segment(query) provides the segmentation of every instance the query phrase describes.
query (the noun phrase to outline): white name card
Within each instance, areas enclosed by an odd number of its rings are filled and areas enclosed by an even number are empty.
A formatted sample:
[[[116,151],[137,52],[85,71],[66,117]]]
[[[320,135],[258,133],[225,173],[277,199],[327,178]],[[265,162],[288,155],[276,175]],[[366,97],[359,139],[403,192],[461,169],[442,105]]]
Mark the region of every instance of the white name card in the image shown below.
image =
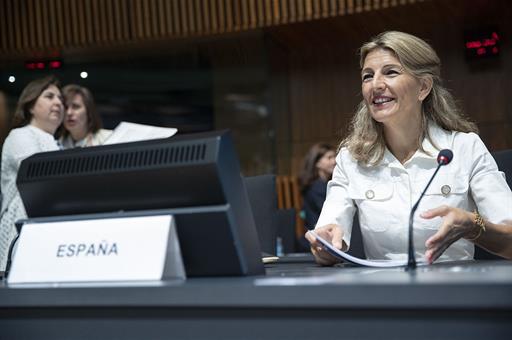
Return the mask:
[[[169,215],[117,218],[25,224],[21,230],[8,279],[8,284],[29,283],[84,282],[123,281],[152,281],[164,278],[184,278],[185,276],[173,217]]]

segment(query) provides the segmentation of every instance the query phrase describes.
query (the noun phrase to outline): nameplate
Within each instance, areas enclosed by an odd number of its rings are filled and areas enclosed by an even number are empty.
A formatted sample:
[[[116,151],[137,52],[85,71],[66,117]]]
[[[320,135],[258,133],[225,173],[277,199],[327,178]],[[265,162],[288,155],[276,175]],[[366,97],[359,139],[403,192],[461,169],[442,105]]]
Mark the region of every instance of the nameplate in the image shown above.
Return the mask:
[[[173,217],[169,215],[117,218],[37,223],[27,223],[22,228],[8,278],[8,284],[29,283],[80,282],[133,281],[152,281],[167,278],[184,278],[185,274]]]

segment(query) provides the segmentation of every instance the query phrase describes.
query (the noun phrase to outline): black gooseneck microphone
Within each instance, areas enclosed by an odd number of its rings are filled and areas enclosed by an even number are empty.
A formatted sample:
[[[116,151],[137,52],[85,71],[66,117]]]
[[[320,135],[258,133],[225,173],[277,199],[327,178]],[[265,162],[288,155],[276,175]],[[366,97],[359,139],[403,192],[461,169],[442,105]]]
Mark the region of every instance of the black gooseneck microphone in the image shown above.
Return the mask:
[[[439,153],[437,157],[438,166],[417,201],[412,208],[410,214],[409,220],[408,241],[409,241],[408,248],[408,261],[406,269],[408,270],[412,270],[416,268],[416,262],[414,249],[413,234],[413,220],[414,214],[417,209],[422,198],[439,170],[441,166],[446,165],[450,163],[453,157],[453,152],[448,149],[442,149]]]

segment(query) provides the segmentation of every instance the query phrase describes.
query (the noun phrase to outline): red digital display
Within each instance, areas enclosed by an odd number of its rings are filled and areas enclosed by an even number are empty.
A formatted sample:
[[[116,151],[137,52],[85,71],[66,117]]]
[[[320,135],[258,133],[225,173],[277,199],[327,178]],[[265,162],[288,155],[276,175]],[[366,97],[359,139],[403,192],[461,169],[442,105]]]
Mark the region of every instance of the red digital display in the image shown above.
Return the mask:
[[[466,53],[467,57],[472,59],[477,58],[481,58],[486,57],[495,56],[499,55],[500,49],[499,45],[500,41],[499,34],[494,30],[483,30],[481,31],[474,31],[466,33],[465,45]]]
[[[36,70],[53,69],[57,69],[61,68],[62,64],[63,63],[59,60],[53,60],[49,61],[30,61],[25,63],[25,68],[29,70]]]
[[[48,64],[50,69],[56,69],[60,68],[62,64],[61,61],[50,61]]]

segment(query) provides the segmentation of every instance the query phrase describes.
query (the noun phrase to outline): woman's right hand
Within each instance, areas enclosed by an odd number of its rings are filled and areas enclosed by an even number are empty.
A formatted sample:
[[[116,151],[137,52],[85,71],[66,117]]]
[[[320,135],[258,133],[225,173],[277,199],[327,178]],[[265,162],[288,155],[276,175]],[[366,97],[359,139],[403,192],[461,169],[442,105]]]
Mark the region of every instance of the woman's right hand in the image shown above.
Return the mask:
[[[321,243],[316,240],[315,235],[308,231],[305,235],[306,239],[310,242],[311,247],[311,251],[314,256],[317,263],[326,266],[331,266],[341,261],[336,258],[326,251],[323,247]],[[313,229],[316,234],[332,244],[336,248],[342,250],[343,239],[342,241],[343,233],[342,228],[339,226],[334,224],[330,224],[317,228]]]

